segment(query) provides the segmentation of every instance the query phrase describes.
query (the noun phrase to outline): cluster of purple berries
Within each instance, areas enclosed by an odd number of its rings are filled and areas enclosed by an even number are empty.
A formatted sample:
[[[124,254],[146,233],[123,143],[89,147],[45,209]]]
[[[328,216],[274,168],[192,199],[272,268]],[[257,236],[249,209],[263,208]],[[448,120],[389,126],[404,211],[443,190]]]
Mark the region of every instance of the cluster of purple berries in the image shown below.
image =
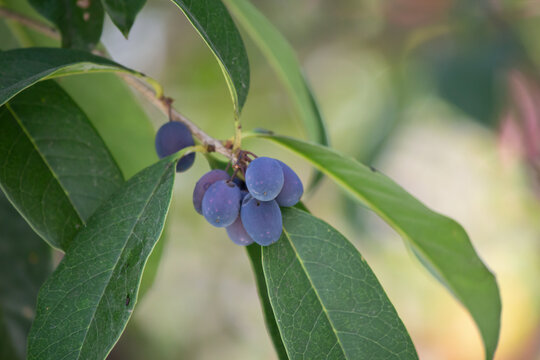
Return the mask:
[[[196,211],[204,216],[209,223],[217,227],[225,227],[228,235],[234,243],[245,246],[255,242],[264,246],[270,245],[280,238],[282,231],[282,217],[280,207],[289,207],[297,204],[303,193],[303,186],[298,176],[291,168],[281,161],[266,157],[259,157],[252,160],[244,155],[236,166],[244,175],[245,181],[233,176],[222,170],[213,170],[203,175],[196,185],[193,194],[193,203]],[[168,122],[161,127],[156,134],[155,145],[158,156],[162,158],[172,154],[186,147],[194,145],[194,141],[188,128],[180,122]],[[183,156],[177,163],[177,172],[183,172],[190,168],[193,164],[195,157],[194,153]]]
[[[196,211],[204,216],[211,225],[218,227],[225,227],[229,238],[238,245],[248,245],[254,242],[260,245],[266,246],[272,244],[280,238],[282,231],[282,218],[280,206],[288,207],[297,204],[303,193],[303,186],[298,176],[291,168],[281,161],[266,157],[258,157],[250,162],[245,172],[245,182],[237,178],[231,179],[230,175],[222,170],[212,170],[201,177],[195,187],[193,195],[193,203]]]

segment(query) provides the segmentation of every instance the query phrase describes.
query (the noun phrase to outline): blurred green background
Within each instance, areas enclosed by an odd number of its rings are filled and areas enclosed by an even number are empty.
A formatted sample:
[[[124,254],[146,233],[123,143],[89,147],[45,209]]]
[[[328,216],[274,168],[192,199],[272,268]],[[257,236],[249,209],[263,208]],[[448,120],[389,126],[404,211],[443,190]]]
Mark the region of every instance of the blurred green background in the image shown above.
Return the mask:
[[[269,1],[257,0],[252,2],[281,30],[297,52],[325,118],[332,146],[387,174],[431,208],[459,221],[466,228],[478,253],[496,275],[502,292],[503,309],[501,337],[496,359],[521,360],[540,359],[540,221],[540,2],[536,0],[403,0]],[[178,175],[162,258],[155,283],[139,303],[128,327],[109,359],[277,359],[267,335],[246,251],[229,241],[224,230],[211,227],[194,210],[190,199],[195,182],[210,168],[200,155],[191,171]],[[482,359],[481,339],[468,313],[412,257],[397,234],[365,208],[350,199],[327,178],[316,191],[304,197],[309,210],[342,232],[357,246],[375,272],[408,329],[421,359]],[[233,133],[233,109],[226,85],[216,60],[179,10],[170,1],[150,0],[139,16],[127,41],[108,20],[102,40],[116,61],[151,75],[164,85],[166,94],[174,99],[174,106],[215,138],[229,138]],[[266,128],[278,133],[305,138],[305,133],[286,91],[256,46],[244,35],[251,63],[251,89],[242,117],[243,129]],[[279,158],[294,167],[306,184],[312,171],[306,162],[262,140],[245,140],[244,147],[259,154]],[[145,107],[156,129],[167,120],[153,108]],[[109,115],[129,124],[129,108]],[[104,80],[115,75],[83,76],[74,81]],[[89,103],[93,96],[103,98],[104,93],[86,94]],[[119,100],[110,95],[111,104]]]
[[[540,289],[537,278],[540,271],[540,199],[537,186],[540,160],[540,86],[538,82],[540,59],[540,2],[527,0],[480,2],[441,0],[345,1],[257,1],[253,3],[284,33],[297,52],[320,105],[334,147],[379,169],[435,210],[459,220],[467,230],[478,252],[498,278],[503,300],[502,331],[496,359],[540,359]],[[246,252],[228,240],[223,230],[210,227],[193,209],[190,195],[197,179],[209,169],[201,156],[192,170],[176,178],[174,203],[169,218],[168,238],[155,284],[139,304],[125,334],[109,358],[118,359],[276,359],[266,332]],[[481,340],[468,314],[411,256],[396,233],[359,204],[352,201],[332,182],[326,178],[318,190],[305,198],[313,213],[333,225],[356,245],[373,268],[408,329],[422,359],[482,359]],[[150,1],[138,18],[127,42],[109,21],[102,40],[117,61],[149,74],[164,84],[166,93],[175,99],[174,106],[216,138],[229,138],[232,134],[232,106],[221,71],[210,52],[181,13],[165,0]],[[251,63],[251,90],[242,118],[244,129],[262,128],[304,138],[304,131],[286,91],[254,44],[244,35]],[[246,140],[245,147],[259,154],[277,157],[292,165],[306,183],[311,171],[306,162],[266,142]],[[156,128],[167,119],[152,109],[148,109]]]

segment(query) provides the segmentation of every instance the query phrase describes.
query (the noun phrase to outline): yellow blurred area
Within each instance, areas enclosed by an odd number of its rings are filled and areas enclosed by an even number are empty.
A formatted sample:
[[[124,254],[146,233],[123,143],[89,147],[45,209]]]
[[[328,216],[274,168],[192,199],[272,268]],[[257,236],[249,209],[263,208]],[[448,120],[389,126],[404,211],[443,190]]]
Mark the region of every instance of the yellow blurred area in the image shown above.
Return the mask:
[[[540,271],[540,198],[533,191],[530,169],[522,158],[506,153],[499,140],[497,120],[487,126],[432,91],[433,80],[419,61],[401,58],[398,49],[406,47],[406,33],[439,24],[449,16],[450,1],[398,1],[392,12],[393,1],[386,1],[384,6],[372,1],[294,1],[254,2],[292,41],[312,85],[327,124],[332,146],[378,168],[431,208],[457,220],[464,226],[481,258],[496,275],[501,291],[503,306],[501,335],[496,360],[540,359],[540,289],[537,278]],[[228,240],[224,230],[211,227],[194,210],[190,199],[195,182],[209,169],[201,156],[190,171],[177,176],[165,250],[155,285],[138,305],[128,329],[110,358],[125,359],[277,359],[264,323],[246,251]],[[327,178],[315,192],[306,197],[306,203],[312,212],[339,230],[360,250],[378,277],[410,333],[421,360],[471,360],[484,358],[480,337],[471,318],[449,292],[432,277],[409,252],[398,235],[374,215],[350,198]],[[150,1],[136,22],[128,41],[108,22],[103,40],[116,61],[151,75],[164,84],[166,93],[175,100],[174,106],[215,138],[229,138],[232,134],[232,105],[218,64],[182,14],[167,1]],[[251,64],[251,90],[242,118],[244,129],[265,128],[281,134],[306,137],[286,91],[254,44],[245,37]],[[260,140],[247,140],[244,145],[258,154],[280,158],[294,168],[306,184],[311,170],[309,164],[282,149]],[[539,56],[540,12],[529,11],[515,26],[538,68]],[[517,13],[530,6],[529,2],[501,2],[501,6]],[[166,120],[153,109],[147,109],[157,127]],[[432,16],[407,16],[407,11],[421,12],[426,6]],[[395,80],[405,73],[409,77],[405,84]]]

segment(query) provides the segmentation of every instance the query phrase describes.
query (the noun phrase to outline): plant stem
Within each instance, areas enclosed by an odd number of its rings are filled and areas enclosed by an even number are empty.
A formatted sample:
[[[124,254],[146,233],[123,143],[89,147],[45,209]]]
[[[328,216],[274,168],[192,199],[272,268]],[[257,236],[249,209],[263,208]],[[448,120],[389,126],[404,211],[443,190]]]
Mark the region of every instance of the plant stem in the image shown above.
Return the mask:
[[[0,16],[8,19],[13,20],[25,26],[56,40],[60,40],[60,35],[56,29],[27,16],[21,14],[9,9],[4,7],[0,7]]]
[[[237,155],[231,150],[223,145],[221,141],[212,137],[206,133],[191,121],[180,113],[170,105],[173,100],[167,97],[162,94],[158,94],[146,83],[141,82],[138,77],[125,73],[116,74],[121,78],[131,87],[136,90],[148,100],[171,120],[181,122],[187,126],[191,132],[202,144],[207,152],[216,152],[228,158],[236,163],[237,159]],[[60,39],[60,35],[57,30],[36,20],[4,7],[0,7],[0,16],[14,21],[54,39]],[[239,146],[240,136],[235,135],[235,145]],[[236,119],[235,124],[236,134],[238,134],[239,128],[239,123]],[[102,51],[96,50],[96,54],[102,56],[107,55]]]

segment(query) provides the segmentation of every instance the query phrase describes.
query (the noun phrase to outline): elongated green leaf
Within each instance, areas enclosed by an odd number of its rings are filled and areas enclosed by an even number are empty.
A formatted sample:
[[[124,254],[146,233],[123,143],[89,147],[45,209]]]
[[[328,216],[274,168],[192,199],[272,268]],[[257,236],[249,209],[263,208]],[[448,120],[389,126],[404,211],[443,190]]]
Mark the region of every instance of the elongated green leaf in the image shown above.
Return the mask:
[[[241,37],[235,25],[223,3],[219,0],[171,0],[180,7],[185,14],[216,57],[221,67],[224,74],[231,93],[236,114],[240,113],[246,100],[249,88],[249,66],[247,54]]]
[[[104,359],[118,339],[131,315],[136,302],[140,281],[145,263],[161,233],[171,200],[175,169],[175,164],[170,158],[166,158],[134,176],[102,205],[89,220],[87,227],[78,233],[63,260],[53,274],[45,283],[39,293],[36,318],[32,326],[29,337],[28,359]]]
[[[119,169],[101,139],[84,114],[71,99],[53,80],[40,83],[20,94],[0,109],[0,186],[10,200],[38,234],[53,246],[65,250],[75,234],[100,204],[124,182]]]
[[[52,271],[51,256],[50,248],[32,230],[21,217],[0,191],[0,328],[0,359],[7,360],[21,360],[26,359],[26,340],[34,315],[38,289]]]
[[[258,135],[276,142],[305,158],[376,213],[397,231],[429,270],[436,276],[468,310],[477,324],[484,342],[486,359],[491,359],[497,346],[500,324],[501,302],[497,283],[495,277],[486,267],[476,253],[464,229],[456,222],[429,209],[386,176],[359,163],[355,160],[326,147],[282,136]]]
[[[311,141],[325,145],[329,145],[329,139],[322,116],[314,96],[306,79],[293,49],[284,37],[270,22],[265,16],[261,13],[247,0],[224,0],[230,10],[268,59],[288,90],[292,99],[295,104],[306,129],[308,137]],[[322,173],[316,171],[313,175],[308,188],[313,190],[322,178]]]
[[[270,299],[289,359],[417,359],[416,352],[407,332],[398,315],[372,271],[352,244],[334,229],[322,221],[303,211],[293,208],[283,208],[283,234],[277,243],[262,249],[262,261]]]
[[[154,147],[155,132],[149,120],[148,116],[123,80],[111,73],[103,73],[82,77],[63,77],[58,80],[61,84],[88,116],[90,121],[102,137],[104,142],[116,161],[125,178],[129,178],[139,171],[156,162],[157,158]],[[145,289],[149,289],[154,281],[161,258],[163,245],[166,240],[166,232],[164,231],[146,265],[139,298],[144,295]],[[28,16],[34,15],[32,9],[29,9],[27,4],[14,0],[1,0],[7,5]],[[24,36],[34,41],[26,44],[33,46],[43,46],[48,44],[49,39],[34,38],[32,33],[21,27]],[[4,44],[0,43],[0,47]]]
[[[57,48],[26,48],[0,52],[0,105],[2,105],[18,93],[39,81],[58,77],[85,73],[98,72],[127,72],[139,76],[143,75],[120,65],[112,61],[83,51]]]
[[[111,18],[113,22],[120,30],[124,35],[127,38],[130,30],[134,22],[136,17],[139,12],[143,7],[147,0],[103,0],[103,4],[107,13],[108,13]]]
[[[29,0],[29,2],[38,12],[57,26],[62,36],[62,47],[90,50],[97,45],[100,39],[103,27],[104,13],[103,7],[101,1],[91,0],[69,0],[65,1],[51,0]]]
[[[308,136],[311,141],[327,145],[329,140],[322,117],[314,97],[302,71],[294,50],[283,36],[270,22],[265,16],[261,13],[247,0],[223,0],[234,16],[246,30],[268,59],[289,91],[307,131]]]
[[[288,360],[289,358],[282,340],[278,325],[277,324],[275,316],[271,306],[267,288],[266,280],[264,275],[262,263],[262,253],[261,246],[257,244],[253,244],[246,247],[247,252],[251,263],[255,278],[259,296],[267,330],[271,338],[277,353],[279,360]]]

